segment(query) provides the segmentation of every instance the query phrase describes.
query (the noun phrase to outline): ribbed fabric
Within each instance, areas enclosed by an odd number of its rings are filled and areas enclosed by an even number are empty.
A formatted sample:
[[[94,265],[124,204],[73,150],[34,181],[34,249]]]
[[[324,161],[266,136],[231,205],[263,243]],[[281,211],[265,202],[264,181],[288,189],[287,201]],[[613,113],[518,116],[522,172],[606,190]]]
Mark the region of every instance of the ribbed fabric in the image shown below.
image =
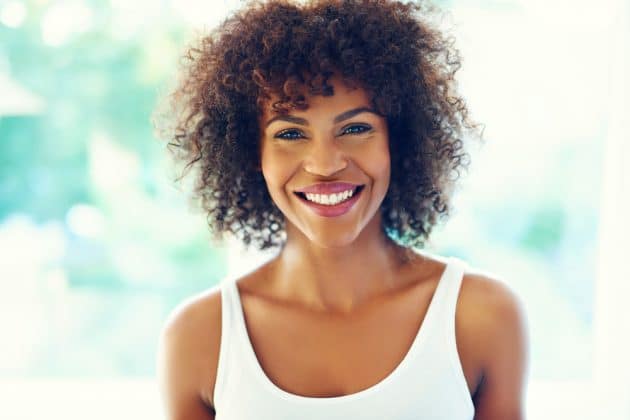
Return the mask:
[[[442,258],[435,256],[447,264],[439,282],[424,319],[410,348],[400,364],[383,380],[364,390],[340,397],[308,397],[290,393],[278,387],[266,376],[257,359],[248,335],[238,290],[234,279],[225,279],[220,285],[222,293],[222,331],[214,399],[217,420],[287,420],[291,419],[310,420],[338,420],[375,419],[402,420],[420,419],[443,420],[471,420],[474,416],[474,408],[462,369],[455,341],[455,308],[466,263],[455,257]]]

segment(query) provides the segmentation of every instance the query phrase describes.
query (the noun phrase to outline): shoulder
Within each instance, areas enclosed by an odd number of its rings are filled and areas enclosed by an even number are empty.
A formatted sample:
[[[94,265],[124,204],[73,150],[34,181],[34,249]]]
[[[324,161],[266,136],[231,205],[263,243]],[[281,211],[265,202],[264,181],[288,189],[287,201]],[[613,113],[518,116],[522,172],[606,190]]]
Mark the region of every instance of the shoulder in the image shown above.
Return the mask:
[[[527,319],[525,306],[523,300],[505,280],[492,274],[469,270],[464,275],[461,288],[461,303],[469,316],[474,315],[479,326],[486,329],[491,333],[507,329],[518,329],[524,331]]]
[[[221,288],[217,285],[184,301],[171,311],[162,328],[159,337],[157,370],[160,389],[167,411],[175,418],[193,417],[194,410],[210,409],[213,405],[212,398],[218,362],[221,336]]]
[[[165,321],[161,332],[166,335],[171,334],[180,335],[190,331],[210,320],[218,316],[220,322],[221,308],[221,289],[220,285],[216,285],[183,301],[171,311]]]
[[[502,279],[487,273],[468,271],[464,276],[461,292],[461,314],[457,315],[469,328],[475,338],[476,353],[481,366],[482,378],[475,400],[476,419],[523,419],[524,404],[523,400],[526,385],[529,360],[529,346],[527,318],[524,302],[510,286]]]

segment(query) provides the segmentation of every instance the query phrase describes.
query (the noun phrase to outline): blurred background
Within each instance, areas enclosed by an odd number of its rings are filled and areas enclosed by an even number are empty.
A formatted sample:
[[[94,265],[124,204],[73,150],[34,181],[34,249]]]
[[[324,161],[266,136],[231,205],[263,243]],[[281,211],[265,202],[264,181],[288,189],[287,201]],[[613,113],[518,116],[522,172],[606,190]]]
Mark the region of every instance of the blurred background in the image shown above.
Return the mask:
[[[156,137],[150,119],[156,103],[172,88],[184,48],[197,34],[218,23],[241,2],[213,0],[0,0],[0,329],[4,332],[0,349],[0,418],[9,420],[41,418],[162,418],[155,378],[157,336],[169,312],[185,298],[215,285],[224,277],[252,268],[270,255],[245,252],[233,243],[220,248],[211,244],[204,216],[189,205],[164,146]],[[450,28],[464,59],[458,80],[475,119],[485,124],[485,146],[471,148],[472,164],[456,197],[453,217],[435,232],[429,252],[457,256],[508,283],[522,298],[528,314],[531,358],[527,403],[528,418],[630,419],[630,320],[623,299],[630,295],[630,270],[623,264],[628,255],[630,172],[630,104],[630,9],[624,0],[583,1],[555,0],[445,0],[435,2],[448,12],[443,23]]]

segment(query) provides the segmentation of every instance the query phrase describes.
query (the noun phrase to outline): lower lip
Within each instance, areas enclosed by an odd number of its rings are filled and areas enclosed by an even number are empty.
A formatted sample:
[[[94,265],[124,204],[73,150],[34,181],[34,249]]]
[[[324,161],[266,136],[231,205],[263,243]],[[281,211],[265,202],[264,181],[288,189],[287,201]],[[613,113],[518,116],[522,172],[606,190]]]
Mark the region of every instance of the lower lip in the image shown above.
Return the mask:
[[[335,205],[326,205],[320,204],[310,201],[298,196],[299,200],[306,204],[309,207],[317,214],[324,217],[335,217],[340,216],[348,212],[357,201],[365,188],[363,187],[349,199],[345,201]]]

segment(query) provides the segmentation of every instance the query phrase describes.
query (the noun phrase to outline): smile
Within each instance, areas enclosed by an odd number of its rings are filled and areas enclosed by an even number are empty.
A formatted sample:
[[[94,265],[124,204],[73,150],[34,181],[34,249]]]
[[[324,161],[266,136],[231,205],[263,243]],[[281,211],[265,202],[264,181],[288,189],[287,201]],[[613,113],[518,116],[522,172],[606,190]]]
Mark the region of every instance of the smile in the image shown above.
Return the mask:
[[[324,217],[334,217],[342,215],[349,211],[358,200],[364,188],[364,184],[355,188],[334,194],[315,194],[299,192],[294,192],[297,197],[317,214]]]

